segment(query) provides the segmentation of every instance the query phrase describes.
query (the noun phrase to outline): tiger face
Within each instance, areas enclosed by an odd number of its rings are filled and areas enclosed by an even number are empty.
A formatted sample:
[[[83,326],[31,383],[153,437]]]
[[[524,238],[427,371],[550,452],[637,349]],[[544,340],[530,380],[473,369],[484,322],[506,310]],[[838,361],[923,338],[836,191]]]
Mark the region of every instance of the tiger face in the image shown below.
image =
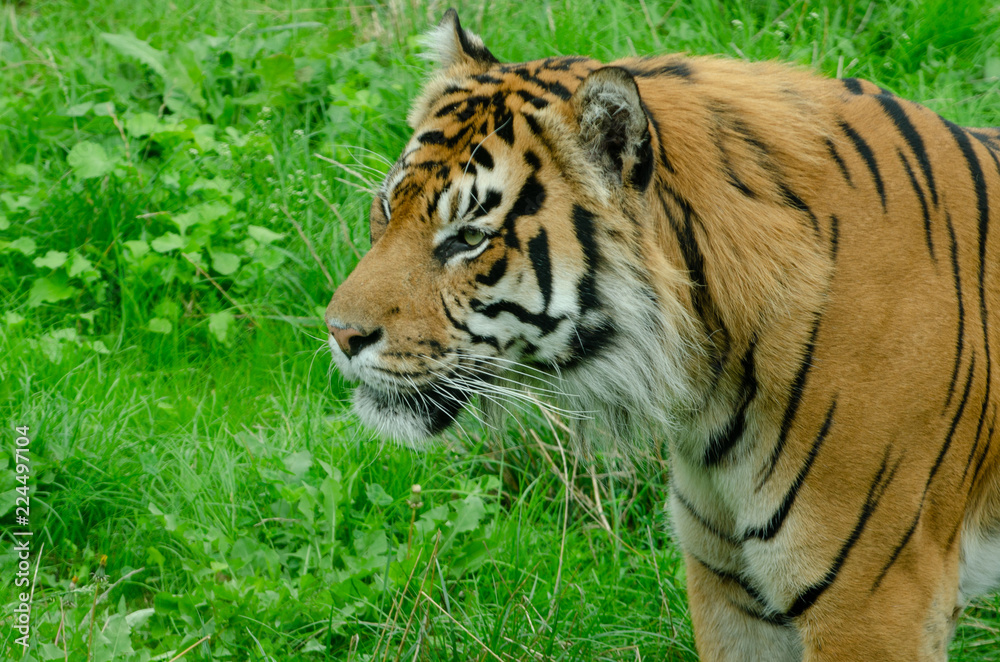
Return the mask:
[[[613,381],[636,359],[613,355],[630,329],[614,320],[623,305],[655,335],[662,324],[658,296],[630,255],[642,249],[635,219],[645,214],[643,193],[653,173],[651,140],[634,81],[622,71],[582,58],[561,58],[514,66],[501,65],[474,35],[461,29],[456,18],[445,21],[434,35],[446,70],[429,84],[409,120],[416,132],[378,190],[370,210],[371,250],[336,292],[326,312],[330,347],[339,370],[347,377],[361,382],[354,395],[354,410],[364,423],[384,436],[412,445],[447,428],[474,394],[501,401],[513,392],[510,387],[541,367],[568,382]],[[654,378],[647,367],[633,366],[644,382]]]

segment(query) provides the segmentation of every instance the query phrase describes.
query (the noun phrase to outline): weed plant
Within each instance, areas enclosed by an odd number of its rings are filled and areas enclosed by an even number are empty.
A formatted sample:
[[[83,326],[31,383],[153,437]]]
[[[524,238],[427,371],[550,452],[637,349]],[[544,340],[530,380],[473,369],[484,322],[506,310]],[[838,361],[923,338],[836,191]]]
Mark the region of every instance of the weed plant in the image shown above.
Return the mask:
[[[664,512],[668,469],[657,453],[631,469],[614,457],[579,458],[567,451],[572,434],[538,413],[525,412],[505,430],[488,430],[472,416],[424,455],[383,445],[349,418],[347,387],[331,368],[319,316],[330,296],[367,248],[368,192],[405,144],[405,110],[428,71],[416,37],[439,19],[447,5],[427,0],[391,0],[370,5],[292,1],[41,0],[2,5],[0,24],[0,416],[8,425],[0,451],[0,606],[0,658],[15,660],[695,660],[681,561]],[[999,125],[1000,25],[996,9],[981,1],[683,0],[555,0],[535,3],[456,2],[463,21],[506,61],[580,53],[602,58],[673,51],[789,61],[834,76],[862,76],[966,125]],[[11,626],[16,597],[14,426],[30,425],[33,601],[31,646],[23,656]],[[1000,597],[978,602],[962,620],[950,653],[961,662],[1000,660]]]

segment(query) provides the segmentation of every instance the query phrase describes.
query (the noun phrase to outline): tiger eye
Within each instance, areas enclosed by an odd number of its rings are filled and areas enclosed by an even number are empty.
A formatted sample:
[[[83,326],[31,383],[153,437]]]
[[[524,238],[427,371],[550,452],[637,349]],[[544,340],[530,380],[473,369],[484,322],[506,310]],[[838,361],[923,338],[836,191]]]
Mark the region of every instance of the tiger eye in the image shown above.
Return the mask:
[[[460,237],[463,242],[472,247],[477,246],[485,240],[486,236],[481,230],[469,227],[471,228],[466,228],[461,231]]]

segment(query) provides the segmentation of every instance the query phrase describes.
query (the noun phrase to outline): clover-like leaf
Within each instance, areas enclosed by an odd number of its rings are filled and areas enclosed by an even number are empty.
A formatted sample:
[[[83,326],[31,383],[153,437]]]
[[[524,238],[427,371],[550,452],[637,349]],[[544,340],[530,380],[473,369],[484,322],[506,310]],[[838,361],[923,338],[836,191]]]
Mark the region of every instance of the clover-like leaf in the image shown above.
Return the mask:
[[[248,234],[257,241],[263,244],[269,244],[284,238],[285,234],[281,233],[277,233],[267,228],[255,225],[248,225]]]
[[[185,243],[182,237],[174,233],[168,232],[152,241],[151,246],[153,250],[159,253],[165,253],[182,247]]]
[[[212,252],[212,266],[215,271],[223,275],[231,275],[240,267],[240,257],[234,254],[226,252]]]
[[[33,260],[33,264],[38,267],[41,268],[57,269],[66,263],[68,257],[67,253],[60,251],[49,250],[44,257],[36,258]]]
[[[73,146],[67,157],[67,161],[77,175],[84,179],[102,177],[111,171],[117,163],[117,159],[110,158],[105,150],[101,145],[88,141],[83,141]]]
[[[162,334],[167,334],[171,333],[173,326],[170,320],[156,317],[149,320],[147,327],[151,332]]]
[[[209,329],[216,338],[224,344],[228,344],[228,336],[230,327],[234,319],[233,314],[227,310],[209,315]]]
[[[42,277],[35,280],[28,294],[27,303],[29,307],[36,307],[40,305],[44,302],[55,303],[72,297],[78,292],[77,288],[67,285],[62,279],[54,277]]]

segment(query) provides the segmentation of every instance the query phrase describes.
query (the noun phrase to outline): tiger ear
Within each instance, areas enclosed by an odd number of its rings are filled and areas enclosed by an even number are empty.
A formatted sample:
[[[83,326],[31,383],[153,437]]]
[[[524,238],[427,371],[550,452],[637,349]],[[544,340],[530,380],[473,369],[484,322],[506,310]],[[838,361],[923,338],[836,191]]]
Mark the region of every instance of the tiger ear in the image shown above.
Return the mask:
[[[424,37],[423,42],[429,52],[428,57],[444,68],[450,68],[459,65],[470,65],[475,68],[484,70],[490,66],[500,62],[486,47],[482,39],[472,32],[462,28],[456,10],[452,8],[447,10],[439,24]]]
[[[583,81],[573,96],[572,102],[580,128],[579,137],[586,154],[615,185],[628,185],[637,190],[644,190],[652,177],[654,164],[648,121],[636,82],[629,72],[619,67],[609,66],[594,71]]]

